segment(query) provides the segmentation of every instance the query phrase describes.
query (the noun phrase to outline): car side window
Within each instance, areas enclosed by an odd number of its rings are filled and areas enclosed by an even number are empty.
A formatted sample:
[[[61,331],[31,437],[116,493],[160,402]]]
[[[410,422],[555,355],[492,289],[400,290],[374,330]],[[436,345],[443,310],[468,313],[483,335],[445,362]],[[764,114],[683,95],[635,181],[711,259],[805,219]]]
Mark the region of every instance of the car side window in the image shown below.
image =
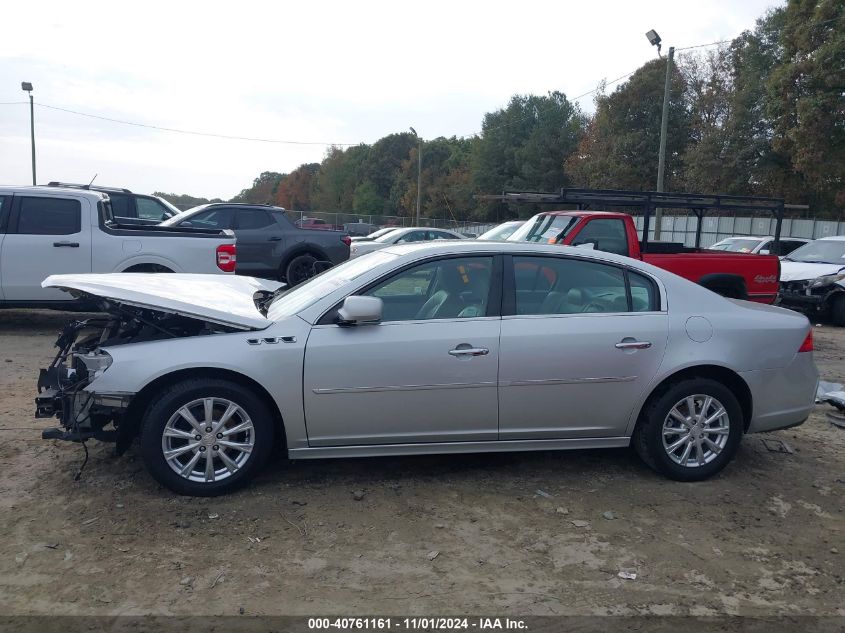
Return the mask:
[[[265,228],[275,223],[269,212],[259,209],[240,209],[236,214],[236,229],[245,230],[255,230]]]
[[[81,232],[81,205],[78,200],[44,197],[21,197],[17,233],[22,234],[47,235],[67,235]]]
[[[383,299],[383,322],[397,321],[465,318],[487,316],[493,267],[493,258],[486,256],[442,259],[417,265],[402,271],[377,284],[363,294]]]
[[[618,218],[595,218],[590,220],[582,230],[577,234],[572,243],[573,246],[589,243],[593,243],[596,250],[614,253],[627,256],[629,253],[627,237],[623,220]]]
[[[136,202],[137,217],[142,219],[149,220],[163,221],[168,218],[167,208],[157,201],[149,198],[137,197]]]
[[[634,312],[646,312],[659,310],[659,294],[653,281],[642,275],[629,270],[628,276],[631,298],[631,310]]]
[[[445,240],[454,239],[454,236],[448,234],[440,231],[428,231],[428,240]]]
[[[111,202],[113,217],[118,218],[132,218],[137,217],[136,213],[132,208],[130,196],[124,194],[111,192],[109,196]]]
[[[232,210],[223,208],[225,209],[214,209],[197,213],[179,224],[196,228],[223,229],[231,228],[232,222]]]
[[[0,196],[0,234],[5,234],[8,221],[9,211],[9,205],[11,198],[4,196]]]
[[[591,313],[616,313],[629,311],[629,297],[623,269],[600,263],[568,258],[538,257],[513,257],[514,270],[516,313],[522,315],[534,314],[539,315]]]

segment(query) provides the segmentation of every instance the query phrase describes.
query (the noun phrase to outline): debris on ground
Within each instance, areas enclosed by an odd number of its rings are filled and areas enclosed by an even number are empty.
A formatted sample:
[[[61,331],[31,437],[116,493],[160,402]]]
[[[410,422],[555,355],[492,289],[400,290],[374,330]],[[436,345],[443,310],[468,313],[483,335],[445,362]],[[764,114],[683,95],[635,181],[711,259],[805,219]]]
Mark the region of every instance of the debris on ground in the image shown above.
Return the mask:
[[[780,439],[766,438],[762,438],[761,440],[766,449],[771,452],[794,454],[794,449],[786,442]]]
[[[194,578],[191,576],[186,576],[181,579],[179,584],[182,586],[188,586],[193,584]]]
[[[839,392],[840,394],[845,389],[845,385],[838,383],[824,381],[820,380],[818,384],[816,396],[816,403],[822,403],[828,395]]]
[[[637,574],[634,572],[625,571],[621,571],[616,575],[620,578],[628,580],[634,580],[637,578]]]
[[[613,520],[616,518],[615,514],[611,511],[605,511],[602,515],[604,519],[609,520]]]
[[[562,507],[560,507],[560,506],[555,509],[556,513],[565,515],[569,514],[569,512],[568,508]]]
[[[437,550],[433,550],[429,552],[428,552],[426,556],[429,561],[433,561],[434,560],[439,556],[440,552]]]
[[[219,518],[219,514],[217,513],[210,513],[209,515],[208,513],[208,518],[213,520]]]
[[[573,526],[580,528],[587,528],[590,526],[590,522],[585,520],[572,520],[571,522]]]
[[[548,499],[552,498],[552,495],[540,489],[537,489],[535,494],[544,498]]]
[[[365,496],[365,492],[362,490],[357,490],[353,492],[353,499],[357,501],[362,501]]]

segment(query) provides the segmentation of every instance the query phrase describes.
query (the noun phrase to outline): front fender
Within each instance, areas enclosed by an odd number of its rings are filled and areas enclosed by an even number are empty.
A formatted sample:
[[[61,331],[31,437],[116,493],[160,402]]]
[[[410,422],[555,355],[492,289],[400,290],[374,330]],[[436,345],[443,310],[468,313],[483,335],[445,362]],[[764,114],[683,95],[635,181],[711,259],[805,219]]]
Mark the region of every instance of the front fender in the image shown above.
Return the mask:
[[[113,358],[111,366],[84,389],[92,393],[138,393],[154,381],[174,372],[195,369],[223,369],[243,375],[261,385],[270,395],[280,411],[285,427],[289,448],[308,447],[302,398],[302,373],[305,345],[311,327],[299,318],[293,317],[260,332],[240,332],[127,344],[104,348]]]

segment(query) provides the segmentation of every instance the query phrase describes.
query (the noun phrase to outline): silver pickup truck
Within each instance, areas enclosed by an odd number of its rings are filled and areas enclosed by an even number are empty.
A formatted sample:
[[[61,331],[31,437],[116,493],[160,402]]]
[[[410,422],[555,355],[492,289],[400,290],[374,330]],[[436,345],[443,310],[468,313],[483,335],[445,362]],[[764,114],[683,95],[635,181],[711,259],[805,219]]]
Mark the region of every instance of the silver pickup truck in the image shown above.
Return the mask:
[[[101,192],[55,187],[0,187],[0,307],[63,307],[68,301],[68,294],[53,288],[42,288],[41,282],[50,275],[64,273],[154,272],[212,273],[234,273],[236,264],[236,240],[233,232],[226,230],[127,225],[119,224],[113,216],[108,195]]]

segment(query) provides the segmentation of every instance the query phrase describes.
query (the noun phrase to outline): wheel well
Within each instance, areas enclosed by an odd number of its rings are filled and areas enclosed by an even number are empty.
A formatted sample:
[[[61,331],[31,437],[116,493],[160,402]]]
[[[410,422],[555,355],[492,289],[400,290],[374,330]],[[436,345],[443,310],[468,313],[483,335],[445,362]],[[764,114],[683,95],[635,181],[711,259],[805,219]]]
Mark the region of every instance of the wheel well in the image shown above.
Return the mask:
[[[659,397],[674,383],[691,378],[705,378],[714,380],[723,384],[732,392],[739,402],[743,416],[744,428],[747,432],[753,413],[753,402],[750,390],[746,382],[735,372],[724,367],[712,365],[703,365],[686,368],[664,379],[652,392],[643,404],[638,419],[639,424],[642,413],[653,400]]]
[[[747,299],[748,297],[745,281],[741,276],[731,274],[717,273],[702,276],[698,281],[698,284],[728,298]]]
[[[327,256],[317,248],[313,246],[304,246],[287,255],[283,260],[280,266],[279,272],[280,276],[286,276],[287,267],[294,258],[301,255],[312,255],[318,260],[328,260]]]
[[[163,265],[154,263],[148,263],[146,264],[138,264],[131,266],[123,271],[129,273],[141,272],[160,273],[172,273],[174,271]]]
[[[172,372],[159,377],[148,384],[133,398],[125,415],[125,421],[130,428],[124,431],[133,438],[140,430],[140,423],[144,412],[153,398],[162,388],[176,383],[184,379],[192,379],[203,378],[228,380],[236,383],[251,390],[263,400],[273,415],[275,427],[278,432],[277,446],[286,449],[286,438],[283,420],[277,404],[267,390],[260,384],[254,380],[244,375],[234,371],[218,368],[190,368]]]

